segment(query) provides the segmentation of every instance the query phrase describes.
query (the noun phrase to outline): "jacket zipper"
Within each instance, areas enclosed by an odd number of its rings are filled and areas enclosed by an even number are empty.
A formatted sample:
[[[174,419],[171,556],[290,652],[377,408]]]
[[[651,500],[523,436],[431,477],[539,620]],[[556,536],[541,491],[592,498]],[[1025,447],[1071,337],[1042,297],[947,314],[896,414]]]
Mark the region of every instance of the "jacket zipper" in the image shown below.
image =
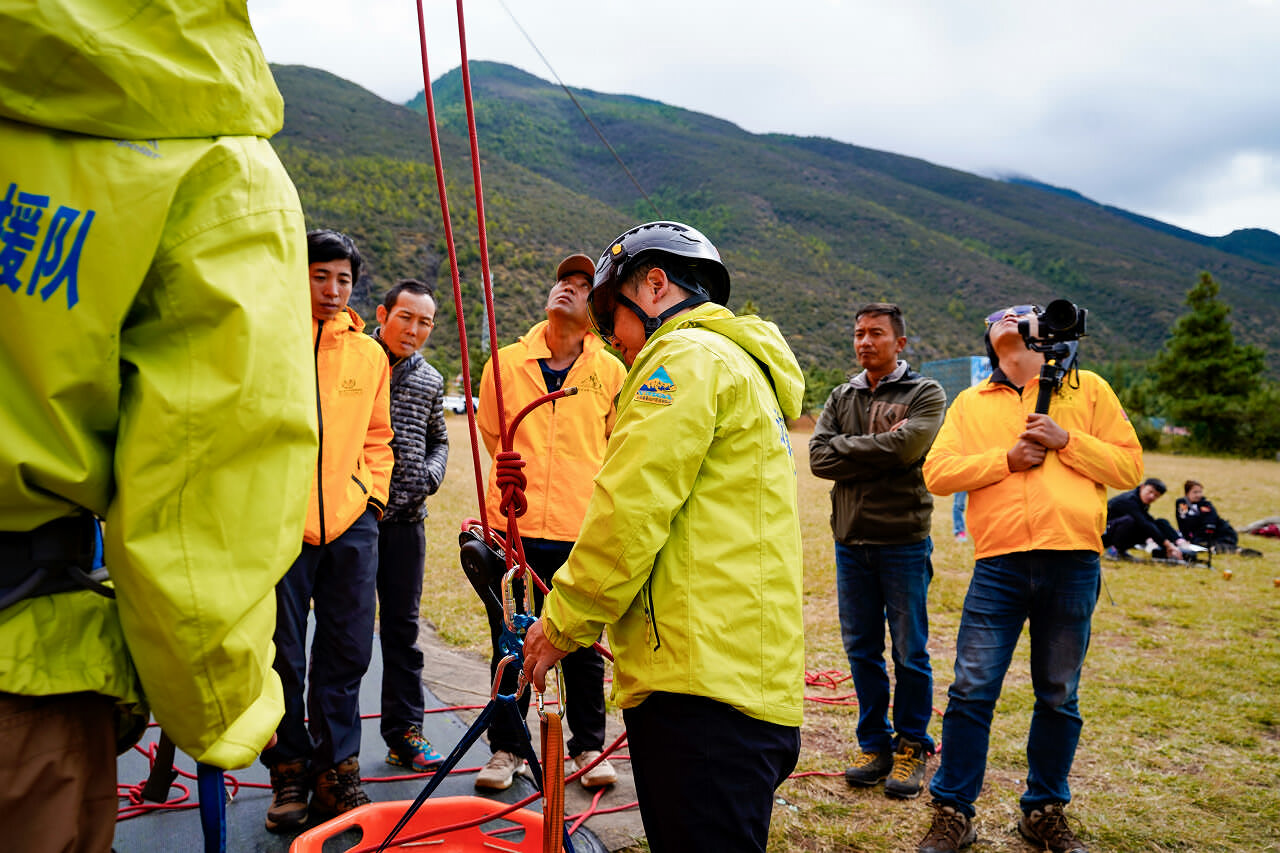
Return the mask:
[[[318,321],[318,329],[315,342],[314,354],[315,362],[315,383],[318,424],[318,435],[319,439],[316,476],[319,518],[319,534],[320,544],[326,544],[325,516],[322,473],[323,469],[323,450],[324,430],[318,371],[318,356],[323,329],[323,321]]]

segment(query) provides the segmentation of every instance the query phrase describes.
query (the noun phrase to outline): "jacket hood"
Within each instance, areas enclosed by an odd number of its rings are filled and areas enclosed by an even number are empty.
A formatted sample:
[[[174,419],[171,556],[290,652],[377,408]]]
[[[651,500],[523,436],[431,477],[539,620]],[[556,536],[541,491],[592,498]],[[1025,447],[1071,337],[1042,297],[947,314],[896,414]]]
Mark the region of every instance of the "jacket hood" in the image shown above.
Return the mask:
[[[146,0],[132,3],[119,0],[51,0],[42,3],[0,4],[0,115],[25,123],[110,138],[147,140],[227,135],[272,136],[283,123],[283,102],[249,22],[245,0],[213,4],[191,0]]]
[[[776,324],[753,315],[737,316],[727,309],[711,303],[706,303],[672,319],[673,328],[700,327],[717,333],[735,342],[764,367],[770,380],[783,415],[790,419],[798,418],[803,411],[804,380],[803,372]]]

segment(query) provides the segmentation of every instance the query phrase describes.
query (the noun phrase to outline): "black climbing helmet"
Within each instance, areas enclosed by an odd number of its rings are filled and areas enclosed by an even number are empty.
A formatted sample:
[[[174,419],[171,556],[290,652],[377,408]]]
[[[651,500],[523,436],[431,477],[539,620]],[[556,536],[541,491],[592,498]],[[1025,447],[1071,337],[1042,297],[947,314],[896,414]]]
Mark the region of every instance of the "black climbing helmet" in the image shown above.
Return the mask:
[[[611,335],[614,295],[627,276],[642,263],[658,263],[672,281],[706,301],[725,306],[730,293],[730,276],[715,247],[705,235],[690,226],[675,221],[656,221],[637,226],[618,236],[600,256],[589,301],[593,323],[603,336]]]

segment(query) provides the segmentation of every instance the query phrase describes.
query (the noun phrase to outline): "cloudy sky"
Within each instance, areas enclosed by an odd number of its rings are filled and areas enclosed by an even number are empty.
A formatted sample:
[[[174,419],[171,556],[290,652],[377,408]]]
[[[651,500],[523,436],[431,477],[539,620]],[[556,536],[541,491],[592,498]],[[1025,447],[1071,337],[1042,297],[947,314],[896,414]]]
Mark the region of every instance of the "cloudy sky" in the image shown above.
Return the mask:
[[[1094,199],[1215,237],[1246,226],[1280,231],[1280,0],[815,0],[644,0],[464,0],[469,58],[502,61],[554,82],[543,55],[566,85],[609,93],[639,95],[730,120],[748,131],[824,136],[985,175],[1017,174],[1075,190]],[[269,61],[322,68],[396,102],[406,101],[423,88],[415,3],[410,0],[249,0],[251,18]],[[430,71],[434,79],[460,63],[456,4],[450,0],[425,0]]]

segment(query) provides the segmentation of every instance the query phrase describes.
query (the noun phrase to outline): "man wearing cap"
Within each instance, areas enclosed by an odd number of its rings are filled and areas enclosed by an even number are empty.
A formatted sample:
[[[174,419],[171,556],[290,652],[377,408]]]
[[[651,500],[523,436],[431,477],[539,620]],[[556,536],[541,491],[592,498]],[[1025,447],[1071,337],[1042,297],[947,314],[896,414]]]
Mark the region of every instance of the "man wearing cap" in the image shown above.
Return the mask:
[[[518,341],[498,350],[504,419],[499,420],[493,360],[486,364],[482,375],[477,423],[491,456],[501,451],[500,423],[510,426],[518,413],[533,400],[562,388],[577,387],[577,393],[537,407],[521,421],[512,445],[525,462],[527,511],[518,522],[527,564],[548,585],[569,554],[581,526],[592,481],[599,468],[616,414],[614,399],[625,377],[625,368],[590,329],[587,301],[596,267],[588,256],[574,253],[560,263],[545,306],[546,320],[536,324]],[[572,735],[566,745],[579,770],[599,757],[606,736],[602,656],[588,644],[564,661],[566,715]],[[509,716],[497,714],[488,734],[493,755],[474,781],[477,789],[506,790],[525,763],[520,756],[526,736]],[[486,499],[487,515],[492,525],[505,535],[496,465],[491,465]],[[606,759],[579,778],[590,789],[614,783],[617,774]],[[491,674],[496,673],[502,624],[489,613],[493,651]],[[514,693],[518,669],[507,667],[499,690]],[[528,691],[521,697],[521,712],[528,712]],[[535,609],[541,609],[542,596],[535,587]]]
[[[730,277],[715,247],[699,231],[677,222],[653,222],[633,228],[612,242],[600,259],[589,306],[596,328],[620,351],[631,369],[618,398],[618,422],[593,489],[581,535],[548,598],[541,618],[527,629],[523,667],[540,690],[550,665],[590,642],[606,625],[615,661],[612,699],[623,709],[631,765],[648,846],[655,853],[708,850],[765,853],[775,789],[794,769],[799,752],[804,687],[803,566],[795,464],[785,419],[799,416],[804,375],[776,325],[751,315],[736,317],[726,308]]]

